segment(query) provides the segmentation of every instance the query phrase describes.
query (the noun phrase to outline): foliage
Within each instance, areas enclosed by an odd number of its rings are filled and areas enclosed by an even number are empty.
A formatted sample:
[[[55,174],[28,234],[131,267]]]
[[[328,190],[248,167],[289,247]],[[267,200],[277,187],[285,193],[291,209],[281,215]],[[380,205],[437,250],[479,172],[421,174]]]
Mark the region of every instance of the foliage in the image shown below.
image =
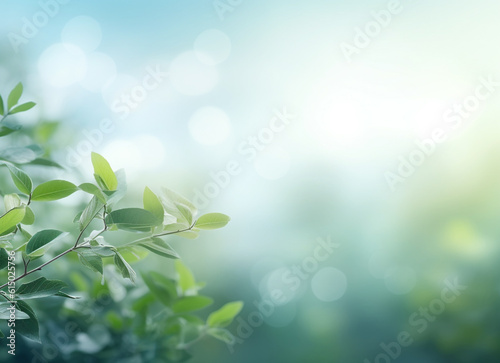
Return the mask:
[[[114,171],[104,157],[94,152],[91,157],[95,182],[75,183],[65,180],[38,181],[26,171],[26,166],[35,165],[42,168],[63,168],[48,157],[40,145],[11,146],[0,149],[0,169],[9,174],[17,191],[4,194],[5,213],[0,218],[0,270],[22,271],[0,285],[0,295],[7,301],[0,304],[0,319],[8,319],[7,306],[13,304],[16,309],[16,332],[31,340],[40,341],[39,320],[29,301],[54,297],[69,299],[63,310],[77,317],[80,310],[76,307],[87,302],[66,293],[67,283],[45,276],[29,279],[40,273],[44,267],[68,255],[76,254],[81,264],[101,276],[102,282],[98,281],[97,290],[108,290],[109,280],[117,274],[137,285],[123,283],[132,299],[129,306],[117,305],[102,317],[115,333],[132,331],[139,336],[147,336],[150,342],[156,342],[154,356],[173,361],[185,360],[189,355],[186,349],[206,335],[230,344],[234,338],[224,327],[233,320],[243,305],[239,302],[229,304],[214,312],[204,321],[192,313],[213,304],[212,298],[197,294],[204,284],[196,282],[190,270],[178,260],[174,263],[177,275],[174,279],[157,272],[143,273],[139,277],[130,264],[130,257],[143,256],[150,252],[166,259],[179,259],[179,255],[166,240],[171,234],[187,238],[196,238],[201,230],[209,230],[224,227],[229,221],[229,217],[220,213],[208,213],[197,218],[197,208],[184,197],[166,188],[158,195],[146,186],[144,190],[142,207],[117,208],[117,203],[127,194],[124,170]],[[29,231],[36,226],[38,217],[33,204],[53,202],[67,197],[75,193],[85,193],[89,199],[87,205],[74,219],[75,227],[69,231],[47,228]],[[20,82],[10,93],[6,105],[0,96],[0,138],[21,131],[21,125],[9,119],[11,115],[28,110],[35,106],[34,102],[19,103],[24,88]],[[122,237],[129,242],[118,244],[107,243],[109,233],[127,233]],[[79,296],[91,298],[90,287],[77,281],[74,285],[79,287]],[[64,207],[58,203],[47,209],[54,212]],[[21,280],[22,284],[13,290],[11,284]]]

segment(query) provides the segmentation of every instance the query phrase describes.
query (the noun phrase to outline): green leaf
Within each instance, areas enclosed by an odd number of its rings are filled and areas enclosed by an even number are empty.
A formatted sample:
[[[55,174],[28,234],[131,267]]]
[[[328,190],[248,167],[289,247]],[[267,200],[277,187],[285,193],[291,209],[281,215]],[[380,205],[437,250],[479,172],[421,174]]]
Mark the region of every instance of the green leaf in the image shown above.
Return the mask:
[[[227,344],[233,345],[236,341],[235,337],[226,329],[220,328],[211,328],[207,330],[207,334]]]
[[[10,302],[1,302],[0,305],[0,320],[9,320],[10,318],[11,313],[11,309],[10,309],[12,305]],[[29,319],[29,317],[26,313],[19,311],[16,307],[15,316],[16,320]]]
[[[175,284],[173,281],[157,273],[153,272],[147,273],[146,272],[141,274],[144,281],[153,295],[163,304],[169,307],[177,298],[177,294]]]
[[[179,278],[179,285],[184,294],[189,291],[193,289],[196,289],[196,282],[194,277],[191,271],[179,260],[178,260],[176,261],[175,262],[175,268]]]
[[[177,193],[167,188],[162,188],[162,202],[165,209],[167,213],[177,218],[178,222],[190,224],[188,220],[190,215],[192,217],[197,214],[197,209],[191,202],[184,197]]]
[[[79,225],[80,231],[83,231],[88,225],[96,216],[103,207],[104,205],[100,202],[96,196],[93,196],[91,200],[85,209],[82,213],[82,214],[79,221]]]
[[[92,163],[94,168],[94,172],[96,176],[96,180],[98,183],[101,182],[104,184],[106,190],[112,191],[116,190],[118,185],[118,181],[116,176],[107,160],[99,154],[92,152],[91,157]]]
[[[162,204],[157,196],[147,187],[145,187],[143,198],[144,209],[149,211],[163,223],[164,217],[164,209]]]
[[[21,223],[25,225],[32,225],[35,221],[35,216],[31,208],[26,206],[25,209],[25,215]]]
[[[24,336],[29,339],[33,340],[40,343],[39,332],[39,326],[38,319],[35,313],[32,309],[26,302],[22,301],[17,301],[17,308],[21,311],[29,316],[29,319],[20,320],[16,322],[16,332]]]
[[[9,169],[12,179],[17,188],[23,193],[28,195],[31,193],[32,189],[32,181],[30,177],[23,171],[12,165],[8,164],[7,163],[7,168]]]
[[[72,194],[78,190],[78,187],[72,183],[64,180],[54,180],[52,181],[46,182],[37,186],[33,192],[32,196],[32,200],[37,201],[51,201],[61,199],[66,197]]]
[[[212,304],[214,302],[211,298],[203,296],[188,296],[179,299],[175,301],[172,307],[174,313],[178,314],[202,309]]]
[[[8,97],[7,104],[7,106],[9,110],[18,103],[19,100],[23,92],[23,86],[21,82],[19,82],[10,93]]]
[[[138,208],[126,208],[122,209],[113,211],[106,216],[105,221],[108,226],[115,225],[119,229],[131,231],[136,231],[147,232],[153,227],[162,223],[150,212],[144,209]]]
[[[44,277],[41,277],[37,279],[28,283],[22,284],[17,290],[17,296],[19,300],[37,299],[55,295],[63,288],[67,287],[67,284],[65,282],[58,280],[49,280]]]
[[[157,237],[153,237],[142,242],[138,245],[145,248],[154,253],[163,257],[176,259],[180,258],[176,251],[172,249],[172,248],[168,243]]]
[[[21,112],[27,111],[34,107],[37,104],[33,102],[26,102],[12,109],[9,113],[11,114],[15,114]]]
[[[5,269],[8,265],[8,261],[9,255],[5,249],[1,247],[0,252],[0,270],[1,270]]]
[[[17,224],[21,223],[25,215],[25,207],[18,207],[9,211],[0,217],[0,236],[7,232],[15,228]]]
[[[221,228],[227,225],[230,220],[230,217],[224,214],[220,213],[211,213],[200,216],[196,222],[195,227],[205,230],[211,230]]]
[[[101,257],[96,254],[92,252],[83,252],[78,254],[79,259],[82,264],[92,270],[96,272],[99,272],[102,276],[103,272],[103,262]]]
[[[97,197],[101,203],[106,204],[106,197],[102,191],[95,185],[91,183],[84,183],[80,185],[79,184],[78,188],[87,193],[93,195]]]
[[[63,233],[62,231],[50,229],[46,229],[48,230],[43,230],[36,233],[33,236],[29,241],[26,247],[26,254],[30,255],[42,248],[51,243],[58,237]]]
[[[208,325],[211,327],[224,327],[229,325],[239,313],[243,307],[243,302],[238,301],[236,302],[232,302],[225,305],[218,310],[210,314],[207,320]]]
[[[4,200],[5,210],[8,211],[21,206],[22,203],[20,197],[16,194],[8,194],[4,196]]]
[[[4,106],[4,102],[2,97],[0,95],[0,115],[2,115],[3,116],[5,111]]]
[[[4,120],[0,125],[0,137],[8,135],[21,129],[21,125],[15,122],[8,120]]]
[[[136,273],[135,272],[132,268],[118,252],[115,253],[114,262],[115,264],[124,278],[128,278],[133,282],[135,282],[136,277]]]
[[[61,169],[64,169],[64,167],[58,163],[48,159],[44,158],[37,158],[35,159],[28,164],[32,165],[36,165],[53,167]]]

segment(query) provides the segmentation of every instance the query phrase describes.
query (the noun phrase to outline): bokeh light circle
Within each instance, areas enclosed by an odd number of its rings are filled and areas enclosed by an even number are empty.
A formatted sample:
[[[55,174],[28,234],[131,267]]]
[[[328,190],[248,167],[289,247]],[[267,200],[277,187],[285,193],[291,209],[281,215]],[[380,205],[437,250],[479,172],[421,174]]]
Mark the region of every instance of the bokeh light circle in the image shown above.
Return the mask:
[[[225,61],[229,56],[231,52],[231,42],[228,36],[222,31],[215,29],[208,29],[201,33],[196,39],[194,43],[194,51],[197,57],[202,63],[213,66]]]
[[[347,287],[347,278],[343,272],[335,268],[329,267],[325,267],[318,271],[313,277],[311,281],[311,288],[314,295],[320,300],[326,302],[330,302],[338,300],[346,293]]]
[[[215,107],[204,107],[195,112],[189,121],[189,130],[192,137],[200,144],[209,146],[216,145],[226,140],[231,135],[231,123],[229,118],[223,110]]]
[[[174,59],[170,65],[169,70],[170,81],[175,90],[184,95],[194,96],[204,94],[209,92],[214,88],[218,81],[218,74],[216,69],[200,62],[193,51],[189,51],[181,54]]]
[[[66,23],[61,34],[61,38],[64,43],[74,44],[80,48],[85,52],[91,52],[97,49],[101,42],[102,38],[102,33],[100,25],[94,18],[86,16],[77,16]]]
[[[42,53],[38,61],[38,69],[41,76],[45,82],[55,87],[67,87],[82,80],[86,74],[87,68],[87,63],[85,55],[80,48],[70,44],[57,43],[50,46]]]

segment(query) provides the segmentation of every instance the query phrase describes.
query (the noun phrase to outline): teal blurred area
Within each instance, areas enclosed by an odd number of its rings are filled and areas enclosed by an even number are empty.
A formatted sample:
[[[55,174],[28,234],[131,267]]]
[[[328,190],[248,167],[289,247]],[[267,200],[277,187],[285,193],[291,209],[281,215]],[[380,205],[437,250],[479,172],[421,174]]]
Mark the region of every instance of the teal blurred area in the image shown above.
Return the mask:
[[[244,363],[371,362],[498,362],[500,358],[500,273],[498,268],[500,225],[500,123],[499,2],[491,0],[467,1],[283,1],[192,0],[176,1],[5,1],[0,1],[0,91],[4,94],[20,80],[25,84],[26,97],[37,102],[37,108],[19,117],[24,124],[35,125],[41,121],[62,121],[53,141],[55,158],[69,170],[63,177],[77,173],[88,179],[92,174],[90,151],[102,153],[116,169],[126,168],[131,204],[141,202],[143,184],[158,192],[163,185],[195,200],[203,212],[216,211],[231,215],[231,223],[224,229],[205,234],[196,240],[171,239],[185,262],[207,286],[205,293],[214,298],[217,308],[228,301],[241,300],[246,304],[241,316],[229,328],[238,340],[233,347],[207,340],[194,347],[194,362]],[[136,263],[138,270],[172,271],[163,260],[153,258]],[[70,225],[72,219],[62,214],[58,223]],[[67,205],[76,205],[81,201],[70,199]]]

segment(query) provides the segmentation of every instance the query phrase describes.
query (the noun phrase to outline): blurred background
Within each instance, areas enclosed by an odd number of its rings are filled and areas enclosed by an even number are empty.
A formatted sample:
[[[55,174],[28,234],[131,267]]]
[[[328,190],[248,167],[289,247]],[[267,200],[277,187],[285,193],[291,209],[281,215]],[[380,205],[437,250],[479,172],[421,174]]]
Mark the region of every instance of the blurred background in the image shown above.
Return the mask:
[[[195,201],[202,212],[216,211],[230,215],[233,221],[223,230],[202,234],[198,240],[172,239],[186,264],[207,284],[205,293],[215,299],[215,307],[236,299],[246,302],[239,319],[228,328],[238,340],[232,348],[208,339],[193,348],[195,362],[429,362],[498,362],[500,357],[498,241],[500,229],[500,163],[499,122],[500,69],[498,40],[500,3],[492,0],[466,1],[292,1],[196,0],[143,2],[138,1],[1,1],[0,92],[5,96],[19,80],[25,85],[25,99],[37,102],[36,108],[18,117],[23,125],[55,125],[48,142],[55,160],[67,168],[46,178],[91,179],[90,151],[102,153],[115,169],[126,168],[130,202],[139,204],[144,184],[157,191],[164,185]],[[171,262],[154,257],[136,264],[138,270],[171,271]],[[41,341],[49,342],[59,320],[48,313]],[[45,221],[45,228],[71,224],[72,218],[62,212],[59,221]],[[77,195],[61,202],[74,208],[83,201]],[[65,274],[70,265],[61,265],[49,271]],[[40,345],[26,345],[32,353],[44,350]],[[64,361],[63,352],[54,357],[43,361]]]

